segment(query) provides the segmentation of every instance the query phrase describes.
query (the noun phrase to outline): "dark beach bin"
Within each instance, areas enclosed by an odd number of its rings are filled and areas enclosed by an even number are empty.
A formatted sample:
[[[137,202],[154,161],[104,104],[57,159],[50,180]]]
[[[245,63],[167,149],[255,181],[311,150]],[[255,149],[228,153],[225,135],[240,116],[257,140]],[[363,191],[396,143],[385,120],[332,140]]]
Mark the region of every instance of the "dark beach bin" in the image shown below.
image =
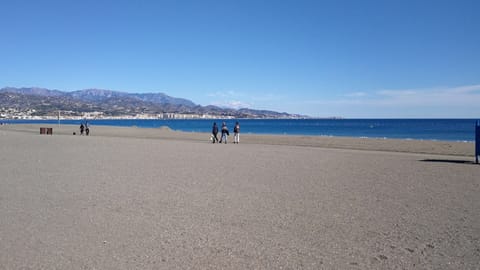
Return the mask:
[[[50,128],[40,127],[40,134],[44,134],[51,135],[53,134],[53,128]]]

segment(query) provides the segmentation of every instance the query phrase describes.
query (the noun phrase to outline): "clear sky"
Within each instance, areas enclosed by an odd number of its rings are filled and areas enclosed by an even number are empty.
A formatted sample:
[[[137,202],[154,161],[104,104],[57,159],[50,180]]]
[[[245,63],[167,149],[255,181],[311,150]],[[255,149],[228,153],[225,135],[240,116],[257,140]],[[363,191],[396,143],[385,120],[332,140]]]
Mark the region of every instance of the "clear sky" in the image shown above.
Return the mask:
[[[90,88],[108,89],[129,92],[163,92],[172,96],[186,98],[198,104],[275,110],[321,117],[340,116],[353,118],[454,117],[480,118],[480,1],[443,0],[350,0],[313,1],[299,0],[192,0],[112,1],[91,0],[73,1],[1,0],[0,5],[0,86],[26,87],[35,86],[68,91]]]

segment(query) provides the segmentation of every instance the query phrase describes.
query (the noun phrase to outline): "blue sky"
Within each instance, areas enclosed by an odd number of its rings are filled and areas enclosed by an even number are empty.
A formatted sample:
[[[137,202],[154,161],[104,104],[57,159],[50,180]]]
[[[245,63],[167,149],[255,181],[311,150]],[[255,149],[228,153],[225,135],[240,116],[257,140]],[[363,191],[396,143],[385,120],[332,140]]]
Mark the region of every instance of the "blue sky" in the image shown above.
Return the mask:
[[[163,92],[171,96],[187,98],[198,104],[275,110],[321,117],[340,116],[352,118],[435,117],[480,118],[480,1],[447,1],[407,0],[355,1],[252,0],[142,1],[47,1],[3,0],[0,4],[0,86],[28,87],[35,86],[69,91],[90,88],[108,89],[129,92]]]

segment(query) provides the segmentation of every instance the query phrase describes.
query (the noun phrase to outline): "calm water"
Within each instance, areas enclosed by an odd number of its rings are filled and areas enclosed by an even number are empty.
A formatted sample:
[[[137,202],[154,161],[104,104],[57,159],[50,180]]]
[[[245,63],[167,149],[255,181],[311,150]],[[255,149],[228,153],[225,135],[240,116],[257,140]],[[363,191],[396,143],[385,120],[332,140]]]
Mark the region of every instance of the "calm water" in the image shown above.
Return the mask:
[[[264,120],[258,119],[239,119],[242,133],[268,134],[304,135],[327,136],[345,136],[354,137],[387,138],[433,140],[462,141],[475,141],[475,119],[305,119],[295,120],[273,119]],[[236,120],[89,120],[93,131],[95,125],[120,126],[133,126],[151,128],[166,126],[174,130],[193,132],[210,132],[213,121],[220,125],[225,121],[232,131]],[[57,124],[57,120],[0,120],[5,123],[36,123]],[[80,120],[62,120],[60,124],[69,124],[80,125]]]

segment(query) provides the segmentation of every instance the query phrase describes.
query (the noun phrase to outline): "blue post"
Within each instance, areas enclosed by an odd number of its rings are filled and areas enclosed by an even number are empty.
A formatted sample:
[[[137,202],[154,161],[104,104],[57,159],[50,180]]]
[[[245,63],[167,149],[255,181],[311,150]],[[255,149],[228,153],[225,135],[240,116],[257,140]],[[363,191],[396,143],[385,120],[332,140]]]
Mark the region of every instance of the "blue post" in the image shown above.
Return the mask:
[[[480,163],[479,162],[480,150],[480,121],[477,121],[476,124],[476,140],[475,146],[476,144],[475,151],[475,156],[476,164]]]

